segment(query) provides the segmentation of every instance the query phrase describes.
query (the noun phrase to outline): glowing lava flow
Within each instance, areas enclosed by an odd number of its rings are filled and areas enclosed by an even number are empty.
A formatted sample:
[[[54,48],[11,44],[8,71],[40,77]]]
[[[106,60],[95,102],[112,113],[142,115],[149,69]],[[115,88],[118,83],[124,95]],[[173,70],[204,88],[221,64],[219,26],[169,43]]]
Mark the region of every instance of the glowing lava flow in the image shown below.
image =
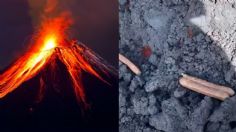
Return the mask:
[[[49,58],[49,57],[53,52],[49,50],[44,50],[51,46],[46,43],[43,48],[43,49],[38,51],[38,52],[33,53],[29,52],[30,53],[26,54],[21,57],[9,68],[1,75],[0,76],[0,98],[4,97],[6,95],[11,92],[18,87],[24,82],[30,79],[38,73],[38,72],[43,66],[47,61]]]
[[[49,38],[45,40],[45,43],[43,47],[42,46],[42,50],[39,51],[38,54],[36,54],[32,55],[32,58],[30,58],[27,64],[26,65],[26,66],[31,67],[33,67],[41,61],[45,61],[45,59],[49,58],[47,57],[51,55],[51,51],[48,51],[56,47],[56,43],[55,38]]]
[[[60,18],[56,18],[48,23],[44,24],[41,31],[38,34],[36,42],[30,50],[26,54],[22,56],[6,70],[0,76],[0,98],[2,98],[17,88],[23,83],[37,75],[37,74],[47,66],[55,67],[55,57],[62,62],[65,66],[67,71],[68,71],[77,100],[81,103],[83,107],[87,106],[86,96],[85,95],[85,91],[82,84],[81,76],[82,70],[89,73],[104,81],[106,81],[98,73],[103,73],[107,75],[111,68],[104,64],[102,59],[88,48],[82,44],[71,42],[63,42],[65,35],[63,34],[65,29],[65,25],[65,20]],[[41,88],[45,88],[47,84],[45,84],[44,78],[40,77]]]

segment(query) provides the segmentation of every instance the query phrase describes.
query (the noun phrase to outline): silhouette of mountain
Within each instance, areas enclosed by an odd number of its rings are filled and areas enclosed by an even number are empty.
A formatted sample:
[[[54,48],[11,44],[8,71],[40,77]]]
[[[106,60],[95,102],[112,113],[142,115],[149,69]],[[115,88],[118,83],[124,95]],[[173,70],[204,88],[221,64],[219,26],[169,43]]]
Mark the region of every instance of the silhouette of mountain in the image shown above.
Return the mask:
[[[85,70],[81,70],[78,75],[81,79],[81,81],[86,98],[86,102],[90,108],[84,109],[82,104],[84,103],[78,102],[73,82],[68,68],[65,63],[61,60],[59,55],[62,50],[68,50],[61,48],[56,48],[51,57],[42,69],[39,70],[35,76],[24,82],[18,87],[0,100],[1,131],[20,131],[18,130],[31,131],[41,130],[44,131],[48,130],[73,131],[77,130],[90,131],[116,131],[118,127],[118,103],[117,99],[118,95],[118,82],[117,73],[113,70],[103,69],[108,64],[102,65],[99,64],[95,61],[101,61],[103,60],[90,51],[85,45],[80,44],[71,47],[75,49],[79,47],[83,49],[80,54],[88,61],[101,77],[100,79],[89,72]]]

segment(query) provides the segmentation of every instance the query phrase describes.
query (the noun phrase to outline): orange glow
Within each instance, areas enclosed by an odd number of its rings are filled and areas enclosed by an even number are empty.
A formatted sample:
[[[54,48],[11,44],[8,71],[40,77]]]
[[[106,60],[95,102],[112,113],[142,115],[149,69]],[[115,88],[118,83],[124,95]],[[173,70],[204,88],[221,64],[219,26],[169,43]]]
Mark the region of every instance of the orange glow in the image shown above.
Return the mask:
[[[52,36],[53,37],[46,38],[44,48],[43,46],[42,50],[48,50],[52,49],[56,47],[56,45],[57,41],[56,43],[56,37]]]
[[[22,56],[3,73],[0,76],[0,98],[2,98],[13,91],[21,85],[21,84],[34,77],[42,70],[47,67],[55,68],[56,64],[55,58],[59,59],[65,66],[69,73],[72,84],[74,88],[74,92],[78,101],[85,109],[87,106],[87,102],[84,89],[82,84],[81,77],[82,70],[89,73],[104,81],[106,81],[99,75],[98,71],[106,74],[108,70],[110,70],[107,66],[103,64],[101,58],[94,54],[91,50],[87,48],[83,45],[79,45],[72,42],[64,42],[66,39],[65,31],[71,23],[71,19],[68,19],[68,16],[64,14],[59,17],[52,19],[44,21],[41,27],[39,32],[35,34],[34,41],[35,43],[32,44],[32,48],[30,48],[26,54]],[[45,88],[44,78],[40,76],[40,85],[41,89]],[[42,96],[43,92],[39,92],[41,98]]]

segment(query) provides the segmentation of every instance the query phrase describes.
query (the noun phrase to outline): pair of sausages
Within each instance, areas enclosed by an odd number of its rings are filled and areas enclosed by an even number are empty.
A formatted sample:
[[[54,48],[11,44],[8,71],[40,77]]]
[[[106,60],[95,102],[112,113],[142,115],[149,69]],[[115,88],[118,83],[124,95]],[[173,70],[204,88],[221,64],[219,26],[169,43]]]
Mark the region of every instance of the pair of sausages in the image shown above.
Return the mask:
[[[213,84],[215,83],[208,82],[205,80],[190,76],[186,74],[182,74],[183,78],[182,76],[179,80],[179,82],[182,86],[199,93],[201,93],[208,96],[218,99],[223,101],[224,100],[229,97],[234,95],[235,93],[231,88],[224,86]]]
[[[224,86],[219,85],[209,82],[208,82],[205,80],[190,76],[186,74],[182,74],[183,78],[182,76],[179,80],[179,82],[182,86],[199,93],[215,98],[223,101],[224,100],[229,97],[234,95],[235,93],[231,88]],[[119,55],[119,60],[123,63],[127,65],[135,74],[139,75],[141,72],[137,66],[136,66],[129,60],[124,56],[120,54]]]

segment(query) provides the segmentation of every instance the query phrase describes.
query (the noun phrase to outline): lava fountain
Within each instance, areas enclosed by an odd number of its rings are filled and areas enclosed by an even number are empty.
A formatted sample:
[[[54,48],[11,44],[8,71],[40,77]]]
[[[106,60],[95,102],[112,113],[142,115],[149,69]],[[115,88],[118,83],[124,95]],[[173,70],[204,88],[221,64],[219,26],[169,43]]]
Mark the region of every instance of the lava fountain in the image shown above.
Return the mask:
[[[47,66],[49,66],[53,69],[57,68],[56,67],[55,60],[60,60],[65,66],[71,80],[75,95],[79,103],[83,108],[87,108],[88,106],[85,89],[84,90],[81,78],[82,71],[89,73],[94,76],[107,83],[100,74],[109,75],[113,71],[111,67],[104,63],[104,60],[84,45],[75,41],[68,41],[66,33],[67,28],[71,25],[72,21],[68,14],[64,13],[58,17],[53,18],[44,20],[38,31],[34,36],[32,40],[31,45],[27,52],[20,57],[7,69],[0,75],[0,98],[4,97],[16,89],[23,83],[34,77]],[[45,78],[42,76],[39,81],[40,83],[40,89],[45,89],[47,84],[45,82]],[[38,95],[42,97],[44,95]]]

